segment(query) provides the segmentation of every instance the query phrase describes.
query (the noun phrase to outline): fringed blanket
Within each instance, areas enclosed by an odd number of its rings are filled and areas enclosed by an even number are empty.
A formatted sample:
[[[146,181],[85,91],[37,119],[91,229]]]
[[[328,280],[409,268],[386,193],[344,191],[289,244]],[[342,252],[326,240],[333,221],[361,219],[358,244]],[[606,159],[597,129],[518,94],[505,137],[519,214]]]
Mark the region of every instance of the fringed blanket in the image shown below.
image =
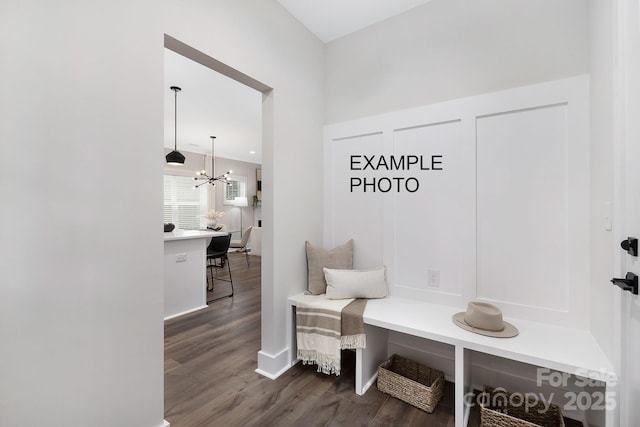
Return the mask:
[[[302,360],[304,364],[318,364],[318,372],[340,375],[341,366],[340,351],[344,349],[350,349],[365,348],[366,342],[362,317],[366,304],[366,299],[352,299],[336,300],[326,299],[324,295],[307,295],[297,302],[296,313],[297,357]]]

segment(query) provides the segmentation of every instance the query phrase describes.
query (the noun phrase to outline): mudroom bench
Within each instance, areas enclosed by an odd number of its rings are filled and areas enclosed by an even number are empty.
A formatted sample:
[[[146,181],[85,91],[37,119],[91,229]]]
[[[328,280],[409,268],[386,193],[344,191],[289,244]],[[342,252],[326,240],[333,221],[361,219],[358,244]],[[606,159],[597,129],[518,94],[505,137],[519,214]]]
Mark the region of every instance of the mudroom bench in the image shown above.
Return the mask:
[[[459,308],[392,296],[386,298],[368,300],[363,317],[367,342],[367,348],[356,350],[355,392],[362,396],[377,378],[377,368],[388,356],[388,346],[389,330],[447,344],[454,348],[455,368],[455,427],[467,426],[470,407],[464,395],[471,391],[471,362],[473,353],[478,352],[509,359],[606,383],[606,391],[615,391],[615,376],[613,366],[596,341],[588,331],[517,319],[504,318],[517,326],[520,335],[512,338],[494,338],[473,333],[457,327],[451,320],[454,314],[463,310]],[[290,358],[292,364],[296,363],[295,307],[301,294],[289,298],[288,302],[291,309],[288,318],[291,333]],[[613,411],[607,411],[606,426],[613,426]]]

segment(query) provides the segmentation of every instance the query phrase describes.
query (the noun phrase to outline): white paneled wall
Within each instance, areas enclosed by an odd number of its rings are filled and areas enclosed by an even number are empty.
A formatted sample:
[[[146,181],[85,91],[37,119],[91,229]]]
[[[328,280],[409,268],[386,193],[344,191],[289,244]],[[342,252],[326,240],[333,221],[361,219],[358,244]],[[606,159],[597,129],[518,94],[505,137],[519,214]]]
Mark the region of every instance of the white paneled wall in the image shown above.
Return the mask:
[[[469,238],[473,233],[473,222],[470,214],[474,209],[474,193],[473,157],[466,154],[474,148],[465,141],[465,123],[457,118],[448,122],[427,123],[414,127],[393,130],[393,155],[398,156],[418,155],[425,165],[418,170],[397,171],[393,174],[417,179],[420,184],[419,190],[413,193],[405,191],[391,193],[395,244],[392,262],[396,287],[410,292],[416,290],[461,296],[464,282],[473,276],[473,245],[469,245]],[[437,287],[428,281],[428,270],[439,272],[439,282]]]
[[[567,196],[569,191],[567,179],[567,104],[552,106],[480,117],[476,120],[477,162],[477,295],[481,298],[556,310],[568,310],[568,289],[557,284],[567,284],[569,243],[568,238]]]
[[[354,238],[354,268],[372,268],[383,264],[383,245],[382,236],[383,212],[382,205],[383,199],[380,193],[362,192],[358,191],[352,192],[352,182],[341,175],[327,174],[332,197],[331,210],[326,218],[335,219],[331,227],[327,227],[329,240],[333,246],[341,244],[351,238]],[[332,147],[331,162],[339,170],[349,170],[351,162],[351,155],[356,153],[371,156],[381,152],[383,147],[382,132],[366,135],[356,135],[336,140]],[[371,178],[376,174],[370,171],[363,171],[361,177]]]
[[[325,245],[330,248],[351,238],[355,240],[354,268],[387,265],[390,293],[464,307],[470,299],[482,299],[498,304],[506,315],[576,327],[588,328],[588,190],[588,77],[581,76],[330,125],[325,128],[325,179],[326,218]]]

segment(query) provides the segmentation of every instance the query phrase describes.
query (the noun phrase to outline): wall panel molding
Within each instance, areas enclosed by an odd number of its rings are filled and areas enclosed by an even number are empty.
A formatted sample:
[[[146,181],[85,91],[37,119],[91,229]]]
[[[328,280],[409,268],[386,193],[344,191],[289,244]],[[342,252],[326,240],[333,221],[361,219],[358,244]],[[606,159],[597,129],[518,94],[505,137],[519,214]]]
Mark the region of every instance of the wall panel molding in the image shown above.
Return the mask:
[[[464,307],[470,299],[486,299],[500,306],[507,317],[516,317],[588,329],[589,158],[588,75],[549,82],[354,120],[325,126],[325,246],[330,247],[350,238],[356,240],[356,268],[387,265],[390,294]],[[413,177],[419,183],[419,189],[403,187],[349,187],[352,178],[396,183]],[[423,167],[385,168],[393,159],[398,166],[402,156],[420,160]],[[366,162],[350,163],[351,156],[369,156],[369,168],[363,168]],[[432,156],[438,156],[440,171],[433,167]],[[384,167],[373,168],[380,160]]]

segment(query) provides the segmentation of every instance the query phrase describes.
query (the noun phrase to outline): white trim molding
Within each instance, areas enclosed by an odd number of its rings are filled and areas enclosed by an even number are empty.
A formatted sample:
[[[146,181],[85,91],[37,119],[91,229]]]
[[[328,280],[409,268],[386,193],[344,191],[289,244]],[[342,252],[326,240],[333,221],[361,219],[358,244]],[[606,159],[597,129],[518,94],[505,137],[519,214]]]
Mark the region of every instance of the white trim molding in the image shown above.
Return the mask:
[[[271,379],[276,379],[290,368],[292,366],[289,362],[289,348],[286,348],[275,355],[271,355],[261,350],[258,353],[258,368],[254,371],[257,373]]]

